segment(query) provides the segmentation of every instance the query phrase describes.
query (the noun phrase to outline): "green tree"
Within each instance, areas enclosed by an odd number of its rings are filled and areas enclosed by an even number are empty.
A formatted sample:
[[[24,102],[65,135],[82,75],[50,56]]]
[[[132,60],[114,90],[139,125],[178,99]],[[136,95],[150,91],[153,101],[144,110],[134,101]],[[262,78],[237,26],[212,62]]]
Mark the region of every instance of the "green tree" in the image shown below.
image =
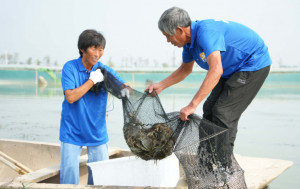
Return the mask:
[[[42,63],[41,62],[38,58],[36,61],[36,65],[38,66]]]
[[[58,63],[57,59],[54,63],[54,66],[59,66]]]
[[[18,64],[19,58],[19,54],[18,53],[14,53],[14,55],[12,57],[12,63],[14,64]]]
[[[32,64],[32,58],[31,57],[27,59],[27,64],[30,65]]]
[[[6,54],[7,63],[9,64],[13,64],[13,55],[8,53],[9,54]]]
[[[163,69],[164,68],[170,67],[169,66],[169,64],[165,62],[162,64]]]
[[[50,66],[50,57],[49,56],[45,56],[44,59],[44,61],[46,66]]]
[[[114,64],[111,57],[110,57],[107,63],[108,66],[113,68],[114,66]]]

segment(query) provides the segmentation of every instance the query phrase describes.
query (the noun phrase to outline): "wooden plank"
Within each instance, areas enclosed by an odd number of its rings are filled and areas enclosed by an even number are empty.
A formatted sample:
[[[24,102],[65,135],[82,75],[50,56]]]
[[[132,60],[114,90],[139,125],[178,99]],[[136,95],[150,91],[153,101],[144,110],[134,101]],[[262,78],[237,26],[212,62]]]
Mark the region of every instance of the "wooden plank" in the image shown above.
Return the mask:
[[[20,182],[28,182],[32,183],[39,182],[52,177],[59,174],[60,170],[60,164],[57,164],[52,166],[40,169],[36,171],[23,175],[19,177],[15,178],[15,181]],[[87,154],[82,156],[80,156],[79,162],[79,166],[81,167],[86,165],[88,158]],[[110,147],[109,150],[109,156],[111,156],[120,153],[122,150],[119,148]]]
[[[87,185],[82,185],[62,184],[58,184],[38,183],[25,183],[25,184],[13,182],[14,183],[1,183],[0,181],[0,188],[3,189],[22,189],[26,188],[35,189],[143,189],[147,188],[156,189],[176,189],[173,187],[167,187],[169,188],[163,187],[143,187],[123,186],[107,186]]]
[[[108,152],[109,150],[109,156],[112,156],[122,152],[123,151],[119,148],[113,147],[109,147]]]
[[[4,153],[5,152],[0,151],[0,160],[7,165],[13,169],[20,174],[26,174],[32,172],[32,170],[27,167],[20,162],[16,160]]]
[[[58,175],[60,171],[60,164],[57,164],[52,166],[44,168],[38,170],[21,176],[14,179],[15,181],[20,182],[28,182],[33,183],[42,181],[52,177]],[[80,157],[79,161],[79,165],[80,167],[85,166],[88,158],[87,155],[84,155]]]
[[[4,158],[0,156],[0,161],[2,162],[12,169],[17,172],[17,173],[22,175],[28,173],[26,172],[15,165]]]
[[[287,169],[293,165],[292,161],[276,159],[265,158],[249,157],[242,156],[235,154],[235,157],[239,164],[245,172],[245,180],[248,188],[251,189],[261,189],[268,185],[275,179]]]

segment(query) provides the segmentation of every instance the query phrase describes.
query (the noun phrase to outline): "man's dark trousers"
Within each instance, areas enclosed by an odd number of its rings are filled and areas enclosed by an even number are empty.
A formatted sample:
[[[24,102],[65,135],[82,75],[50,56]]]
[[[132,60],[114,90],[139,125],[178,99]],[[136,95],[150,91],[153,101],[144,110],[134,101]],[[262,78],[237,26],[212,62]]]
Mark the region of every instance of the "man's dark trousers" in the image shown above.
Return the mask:
[[[228,129],[228,134],[229,140],[225,144],[232,153],[233,151],[234,142],[236,138],[238,122],[241,115],[248,106],[252,101],[256,95],[263,84],[270,70],[270,65],[257,71],[243,71],[234,73],[230,78],[221,78],[205,102],[203,106],[203,118],[209,120],[217,125]]]

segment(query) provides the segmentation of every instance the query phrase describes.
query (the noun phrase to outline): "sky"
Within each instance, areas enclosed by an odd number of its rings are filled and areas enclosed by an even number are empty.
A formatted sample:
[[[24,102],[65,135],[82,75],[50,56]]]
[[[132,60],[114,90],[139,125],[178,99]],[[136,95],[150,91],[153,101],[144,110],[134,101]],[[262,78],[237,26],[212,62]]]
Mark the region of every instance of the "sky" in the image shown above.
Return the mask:
[[[43,60],[45,56],[50,56],[50,62],[56,61],[60,67],[69,60],[79,57],[77,43],[80,33],[86,29],[94,29],[101,32],[106,39],[106,47],[101,62],[106,63],[110,61],[117,67],[127,66],[134,61],[137,68],[146,65],[158,66],[163,63],[179,65],[181,61],[181,55],[182,49],[175,47],[166,41],[166,39],[158,29],[157,23],[161,15],[165,10],[174,6],[180,7],[187,10],[192,20],[215,19],[221,19],[239,22],[253,29],[263,38],[269,48],[274,67],[280,65],[289,66],[300,66],[300,58],[298,54],[298,47],[300,43],[300,0],[294,0],[212,0],[208,1],[196,0],[91,0],[0,0],[0,55],[18,53],[19,61],[25,62],[30,58]]]

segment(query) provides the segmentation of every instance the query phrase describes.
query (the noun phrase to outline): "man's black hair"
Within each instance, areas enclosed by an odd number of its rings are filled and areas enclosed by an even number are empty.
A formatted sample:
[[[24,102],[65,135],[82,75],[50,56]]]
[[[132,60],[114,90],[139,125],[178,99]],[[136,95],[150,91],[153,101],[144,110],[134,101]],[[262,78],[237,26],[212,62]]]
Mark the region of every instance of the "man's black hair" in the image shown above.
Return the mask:
[[[106,42],[106,41],[104,37],[101,33],[96,31],[97,30],[84,30],[80,35],[78,41],[78,47],[81,58],[83,53],[79,50],[83,50],[86,52],[89,47],[94,47],[92,46],[99,47],[103,47],[104,50]]]

